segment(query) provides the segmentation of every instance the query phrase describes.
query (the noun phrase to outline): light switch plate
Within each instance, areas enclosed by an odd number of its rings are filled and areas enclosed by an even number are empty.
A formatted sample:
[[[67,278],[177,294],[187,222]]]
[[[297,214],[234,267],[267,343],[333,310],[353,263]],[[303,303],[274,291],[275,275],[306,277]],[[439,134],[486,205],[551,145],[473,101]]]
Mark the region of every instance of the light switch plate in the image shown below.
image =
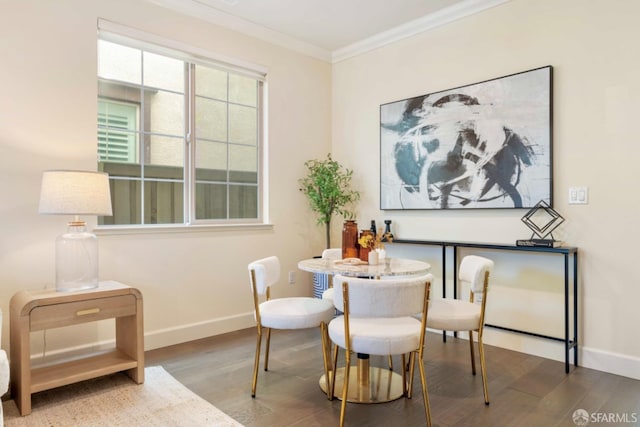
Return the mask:
[[[588,187],[570,187],[568,194],[568,204],[588,204]]]

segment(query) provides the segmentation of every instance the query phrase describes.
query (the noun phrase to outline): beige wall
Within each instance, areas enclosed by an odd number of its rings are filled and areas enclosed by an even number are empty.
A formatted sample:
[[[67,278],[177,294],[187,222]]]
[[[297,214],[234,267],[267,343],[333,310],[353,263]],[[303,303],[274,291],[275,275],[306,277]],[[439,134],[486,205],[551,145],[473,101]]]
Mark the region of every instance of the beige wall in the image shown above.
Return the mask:
[[[250,260],[272,254],[281,255],[284,271],[296,271],[296,261],[320,252],[323,236],[296,185],[304,170],[303,161],[333,152],[334,157],[355,170],[355,183],[363,194],[358,216],[361,226],[372,220],[392,219],[397,236],[489,242],[512,242],[529,234],[520,221],[523,211],[446,211],[380,212],[379,207],[379,104],[424,94],[546,65],[554,66],[554,178],[555,206],[567,220],[555,236],[580,248],[580,320],[581,360],[587,366],[640,378],[640,345],[631,327],[638,325],[636,303],[640,298],[640,283],[634,272],[635,239],[639,237],[636,158],[640,149],[634,133],[638,113],[640,53],[637,44],[640,32],[633,19],[640,15],[640,3],[634,0],[616,0],[615,10],[607,0],[517,0],[331,66],[323,62],[162,9],[141,0],[0,0],[0,193],[2,197],[0,231],[0,307],[4,313],[2,348],[8,348],[9,299],[16,291],[54,285],[54,239],[65,227],[66,218],[37,215],[41,171],[54,168],[95,169],[96,113],[96,20],[102,18],[221,54],[268,67],[269,153],[267,160],[272,228],[193,232],[100,235],[101,276],[137,286],[144,293],[146,348],[158,347],[253,325],[246,266]],[[561,264],[554,258],[484,251],[498,262],[489,303],[494,320],[539,328],[544,332],[561,333]],[[63,330],[47,332],[47,352],[112,339],[109,324],[82,326],[76,334]],[[559,344],[527,339],[519,335],[488,331],[488,342],[561,360],[562,350]],[[392,245],[391,253],[427,259],[439,275],[439,250]],[[282,286],[280,295],[310,294],[310,275],[298,271],[298,284]],[[572,186],[589,186],[590,200],[587,206],[567,204],[567,189]],[[35,333],[32,339],[35,352],[43,349],[43,336]],[[334,226],[334,241],[339,241],[339,226]]]
[[[298,191],[297,180],[304,172],[304,160],[325,156],[330,148],[330,103],[331,65],[155,6],[149,2],[125,0],[25,0],[0,0],[0,173],[1,190],[0,253],[0,305],[4,319],[2,347],[8,349],[9,299],[18,290],[43,288],[54,284],[54,238],[65,229],[68,218],[37,215],[41,171],[54,168],[96,169],[96,23],[99,17],[218,54],[265,66],[268,70],[269,152],[267,159],[271,228],[175,233],[100,235],[100,278],[118,280],[139,288],[144,294],[146,349],[157,347],[254,325],[247,267],[251,260],[274,254],[280,255],[284,271],[296,271],[297,260],[319,254],[323,244],[322,229],[316,226],[303,195]],[[113,338],[110,324],[82,326],[76,334],[63,330],[47,332],[47,352]],[[298,271],[296,285],[283,284],[279,295],[311,295],[311,276]],[[34,352],[39,352],[44,344],[42,334],[32,334]]]
[[[638,251],[635,241],[640,238],[638,189],[640,144],[637,137],[640,55],[640,29],[636,21],[640,13],[640,2],[629,0],[611,2],[604,0],[517,0],[333,65],[333,151],[338,159],[356,170],[354,177],[363,190],[359,219],[366,224],[372,219],[392,219],[398,237],[508,243],[530,235],[520,220],[525,211],[379,211],[379,106],[384,103],[477,82],[546,65],[554,66],[554,206],[567,219],[554,236],[580,249],[580,331],[581,359],[585,365],[640,378],[640,344],[633,331],[638,324],[637,303],[640,299],[640,281],[634,267]],[[497,265],[489,301],[490,316],[504,324],[526,325],[536,331],[562,333],[562,261],[552,257],[516,255],[502,252],[482,252],[496,259]],[[488,342],[563,360],[561,345],[488,330]],[[589,205],[567,205],[569,186],[589,186]],[[434,263],[434,272],[439,275],[439,252],[430,248],[412,252]]]

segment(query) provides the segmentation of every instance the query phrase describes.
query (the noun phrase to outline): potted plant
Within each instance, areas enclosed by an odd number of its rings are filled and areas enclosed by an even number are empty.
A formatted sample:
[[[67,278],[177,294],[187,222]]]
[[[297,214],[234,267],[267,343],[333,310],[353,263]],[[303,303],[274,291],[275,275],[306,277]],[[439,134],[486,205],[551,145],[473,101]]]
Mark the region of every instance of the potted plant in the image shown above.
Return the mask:
[[[326,248],[330,248],[330,229],[332,217],[337,214],[342,216],[346,219],[351,219],[355,216],[352,211],[348,209],[349,205],[360,199],[360,193],[350,188],[353,171],[345,168],[338,162],[332,159],[329,153],[326,159],[322,160],[315,159],[306,161],[307,175],[299,180],[300,190],[307,196],[312,210],[318,214],[317,224],[325,224],[326,242]]]

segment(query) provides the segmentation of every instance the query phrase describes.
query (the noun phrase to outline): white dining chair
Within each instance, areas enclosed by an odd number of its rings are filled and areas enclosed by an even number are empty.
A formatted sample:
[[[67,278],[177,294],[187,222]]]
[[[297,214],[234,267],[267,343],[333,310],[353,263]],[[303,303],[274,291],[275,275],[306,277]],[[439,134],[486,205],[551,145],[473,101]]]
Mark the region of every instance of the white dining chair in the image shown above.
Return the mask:
[[[469,289],[469,297],[467,301],[461,299],[445,298],[431,299],[427,321],[427,327],[447,331],[468,331],[471,357],[472,373],[476,374],[473,331],[478,334],[478,346],[485,404],[489,405],[489,398],[483,340],[483,330],[489,277],[495,263],[490,259],[474,255],[468,255],[463,258],[460,264],[458,278],[461,289]]]
[[[349,392],[349,381],[351,358],[352,353],[383,356],[392,355],[401,355],[404,367],[406,360],[404,355],[409,354],[409,381],[406,372],[402,368],[402,384],[404,397],[411,397],[411,391],[414,366],[418,364],[422,387],[424,408],[427,425],[431,427],[431,417],[423,359],[426,324],[430,286],[432,281],[432,275],[406,278],[371,279],[348,277],[337,275],[334,279],[334,306],[345,314],[330,321],[328,329],[330,340],[345,351],[345,364],[341,405],[340,426],[344,426],[346,406]],[[337,366],[337,351],[334,355],[330,397],[334,394]],[[421,313],[422,321],[412,316],[416,313]]]
[[[324,250],[322,254],[322,259],[338,260],[342,259],[342,248],[330,248]],[[327,276],[328,287],[322,294],[322,299],[326,299],[332,302],[333,300],[334,289],[333,288],[333,277],[330,273]]]
[[[320,327],[325,379],[329,377],[329,364],[327,324],[334,316],[335,310],[331,301],[309,297],[301,297],[271,298],[271,288],[278,283],[280,276],[280,263],[276,255],[251,262],[248,266],[254,305],[254,312],[257,330],[257,337],[252,386],[252,397],[256,396],[257,380],[263,330],[266,329],[266,342],[265,349],[264,370],[268,371],[269,354],[271,333],[271,329],[289,330],[315,328]]]

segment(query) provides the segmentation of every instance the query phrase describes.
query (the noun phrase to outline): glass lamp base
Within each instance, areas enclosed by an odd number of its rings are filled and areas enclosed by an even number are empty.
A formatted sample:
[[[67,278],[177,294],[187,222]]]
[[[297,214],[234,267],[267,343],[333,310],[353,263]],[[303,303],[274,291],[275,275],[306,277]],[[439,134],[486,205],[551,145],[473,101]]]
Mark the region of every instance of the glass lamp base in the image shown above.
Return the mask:
[[[84,224],[70,223],[67,233],[60,235],[56,240],[56,291],[76,291],[90,289],[98,287],[98,243],[95,234],[87,232]]]

